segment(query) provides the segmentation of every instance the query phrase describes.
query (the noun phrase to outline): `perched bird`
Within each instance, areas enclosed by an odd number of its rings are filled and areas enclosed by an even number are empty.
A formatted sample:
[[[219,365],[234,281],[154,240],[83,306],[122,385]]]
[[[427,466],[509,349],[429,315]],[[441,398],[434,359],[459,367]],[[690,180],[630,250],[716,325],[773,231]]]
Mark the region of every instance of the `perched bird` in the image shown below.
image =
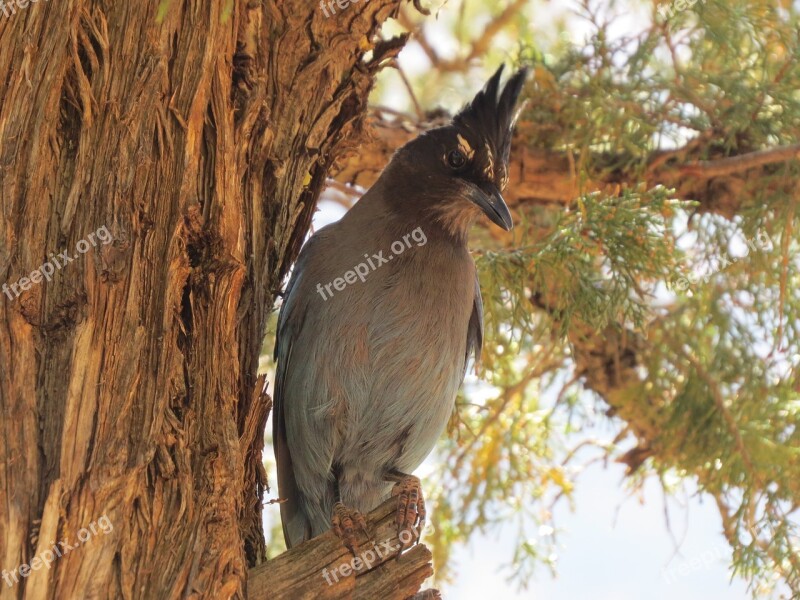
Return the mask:
[[[469,104],[454,117],[451,124],[428,131],[399,149],[375,183],[341,220],[317,231],[302,248],[284,297],[278,324],[275,354],[277,366],[273,421],[282,525],[288,548],[333,528],[351,550],[355,547],[357,526],[366,527],[362,514],[372,510],[392,493],[398,496],[397,528],[418,534],[426,515],[419,479],[411,474],[430,453],[448,421],[471,354],[479,357],[483,333],[481,296],[474,263],[467,246],[468,228],[482,213],[504,230],[512,229],[512,219],[501,193],[508,181],[508,161],[517,100],[527,72],[520,69],[500,91],[501,67]]]

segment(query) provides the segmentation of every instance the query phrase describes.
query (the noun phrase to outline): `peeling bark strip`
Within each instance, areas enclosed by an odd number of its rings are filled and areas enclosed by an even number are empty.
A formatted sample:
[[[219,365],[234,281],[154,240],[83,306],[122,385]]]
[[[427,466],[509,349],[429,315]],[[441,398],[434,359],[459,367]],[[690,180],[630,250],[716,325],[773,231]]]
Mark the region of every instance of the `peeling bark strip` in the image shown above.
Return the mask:
[[[108,225],[115,242],[89,251],[66,275],[24,291],[15,303],[0,295],[0,569],[27,563],[56,540],[105,514],[116,525],[112,533],[34,573],[13,590],[0,585],[0,599],[17,598],[244,598],[247,567],[265,560],[261,516],[266,477],[261,462],[263,431],[270,403],[256,372],[264,325],[275,295],[304,238],[328,166],[358,133],[375,72],[396,55],[405,40],[374,43],[376,31],[398,8],[400,0],[374,0],[354,5],[338,19],[324,19],[315,3],[297,0],[145,0],[137,1],[65,0],[32,5],[12,19],[0,19],[0,281],[15,281],[59,249],[73,247],[100,223]]]

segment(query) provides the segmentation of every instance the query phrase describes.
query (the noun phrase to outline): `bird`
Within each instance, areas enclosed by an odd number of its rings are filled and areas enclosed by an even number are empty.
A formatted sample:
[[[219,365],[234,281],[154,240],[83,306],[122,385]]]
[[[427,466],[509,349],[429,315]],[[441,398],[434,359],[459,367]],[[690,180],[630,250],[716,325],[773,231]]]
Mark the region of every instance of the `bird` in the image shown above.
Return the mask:
[[[475,263],[468,247],[469,229],[483,215],[506,232],[512,229],[512,217],[502,194],[507,185],[511,139],[518,113],[516,106],[528,72],[523,66],[501,88],[502,65],[479,92],[445,125],[425,132],[398,149],[375,182],[339,221],[321,228],[308,239],[301,250],[285,290],[277,324],[274,357],[276,365],[273,401],[273,438],[283,532],[288,549],[332,529],[355,555],[359,529],[368,535],[364,515],[391,496],[397,496],[397,532],[409,531],[417,542],[427,515],[421,482],[413,473],[433,449],[446,427],[470,360],[479,360],[483,339],[483,307]]]

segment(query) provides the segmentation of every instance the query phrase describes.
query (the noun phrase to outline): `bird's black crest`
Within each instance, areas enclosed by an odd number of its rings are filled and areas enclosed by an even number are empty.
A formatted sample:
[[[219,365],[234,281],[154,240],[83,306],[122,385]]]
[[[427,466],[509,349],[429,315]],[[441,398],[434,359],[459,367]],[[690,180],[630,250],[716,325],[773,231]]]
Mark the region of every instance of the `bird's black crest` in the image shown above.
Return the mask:
[[[453,124],[472,134],[476,141],[488,141],[493,147],[494,155],[507,162],[510,149],[512,128],[515,115],[515,107],[527,75],[527,68],[520,69],[508,80],[501,93],[498,86],[505,65],[501,65],[484,87],[453,119]]]

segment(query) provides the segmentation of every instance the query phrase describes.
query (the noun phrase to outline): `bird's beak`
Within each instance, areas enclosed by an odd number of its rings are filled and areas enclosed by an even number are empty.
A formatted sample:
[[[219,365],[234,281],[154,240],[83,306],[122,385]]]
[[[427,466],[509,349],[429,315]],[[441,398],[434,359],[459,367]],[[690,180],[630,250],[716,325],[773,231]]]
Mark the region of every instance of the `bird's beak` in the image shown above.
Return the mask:
[[[507,231],[511,230],[513,226],[512,217],[504,199],[499,189],[493,183],[483,182],[472,187],[471,199],[491,221]]]

